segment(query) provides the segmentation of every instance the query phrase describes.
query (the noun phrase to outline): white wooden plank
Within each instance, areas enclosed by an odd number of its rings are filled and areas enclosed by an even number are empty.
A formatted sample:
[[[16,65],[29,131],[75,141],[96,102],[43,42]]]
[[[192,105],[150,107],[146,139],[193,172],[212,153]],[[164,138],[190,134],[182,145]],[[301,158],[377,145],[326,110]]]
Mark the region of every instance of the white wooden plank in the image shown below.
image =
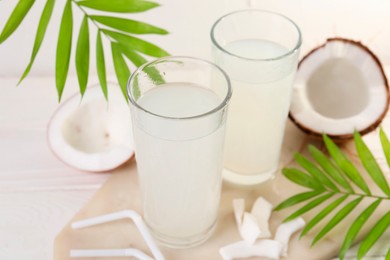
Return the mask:
[[[82,207],[95,191],[93,190],[82,191],[50,192],[32,192],[4,193],[0,193],[0,259],[15,260],[29,259],[34,260],[41,260],[52,259],[53,245],[53,241],[56,235],[78,210]]]
[[[2,92],[0,96],[0,192],[28,190],[53,190],[96,189],[109,177],[111,173],[88,173],[76,170],[64,164],[54,156],[49,147],[46,136],[46,127],[53,113],[58,107],[57,95],[53,77],[27,79],[24,85],[15,88],[18,78],[0,78],[0,84]],[[69,77],[64,96],[64,100],[69,96],[77,92],[77,78]]]

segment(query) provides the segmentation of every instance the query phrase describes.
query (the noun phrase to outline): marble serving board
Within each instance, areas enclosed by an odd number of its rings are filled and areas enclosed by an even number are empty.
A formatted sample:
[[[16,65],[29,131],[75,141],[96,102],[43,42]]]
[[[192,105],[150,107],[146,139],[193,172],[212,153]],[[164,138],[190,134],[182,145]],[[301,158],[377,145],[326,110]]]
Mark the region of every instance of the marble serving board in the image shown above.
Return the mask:
[[[79,230],[72,230],[69,225],[74,221],[131,208],[142,214],[139,188],[137,182],[137,175],[136,164],[134,160],[113,172],[112,176],[57,236],[54,247],[54,260],[70,259],[69,255],[70,249],[102,249],[125,248],[133,247],[138,248],[151,255],[138,231],[130,220],[122,220]],[[172,249],[161,246],[160,247],[166,259],[206,260],[221,259],[218,251],[220,247],[236,241],[241,240],[234,219],[232,205],[232,200],[236,198],[245,198],[247,211],[249,211],[253,203],[258,196],[262,196],[275,205],[287,198],[304,190],[289,181],[279,171],[274,179],[263,184],[250,187],[242,187],[224,183],[219,213],[218,225],[214,234],[207,242],[200,246],[189,249]],[[299,240],[297,234],[291,238],[287,259],[296,260],[308,259],[312,260],[321,259],[330,259],[336,256],[348,226],[355,217],[360,213],[362,208],[370,203],[369,199],[357,207],[348,218],[341,223],[316,245],[312,248],[310,245],[315,233],[326,223],[328,218],[321,222],[312,232]],[[281,161],[281,167],[294,165],[293,154],[297,152],[307,153],[306,147],[310,143],[324,150],[322,142],[310,139],[289,122],[287,126]],[[379,144],[378,130],[364,137],[364,138],[385,171],[386,177],[390,179],[388,168]],[[292,212],[294,208],[272,213],[270,224],[271,230],[273,234],[282,220]],[[371,218],[361,233],[360,240],[374,223],[381,215],[389,209],[390,205],[383,203]],[[353,142],[342,144],[342,149],[347,153],[353,162],[358,162]],[[315,211],[306,214],[304,218],[311,218],[319,210],[330,203],[326,202]],[[381,194],[372,182],[367,178],[370,187],[374,193]],[[383,125],[386,132],[390,135],[390,127],[387,117]],[[113,259],[111,258],[97,258],[101,259]]]

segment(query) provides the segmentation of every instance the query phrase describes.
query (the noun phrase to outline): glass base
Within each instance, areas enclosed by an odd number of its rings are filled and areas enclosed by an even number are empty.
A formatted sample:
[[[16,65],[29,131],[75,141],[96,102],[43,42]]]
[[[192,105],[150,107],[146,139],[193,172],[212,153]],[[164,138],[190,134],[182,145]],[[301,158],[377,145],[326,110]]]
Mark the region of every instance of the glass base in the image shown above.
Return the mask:
[[[248,175],[237,173],[224,168],[222,173],[224,180],[229,182],[232,183],[242,185],[253,185],[260,184],[269,180],[273,178],[278,168],[277,167],[269,171],[256,174]]]
[[[149,227],[149,229],[152,235],[157,242],[162,245],[170,248],[181,249],[193,247],[195,247],[203,243],[210,238],[213,233],[214,233],[216,226],[216,220],[211,227],[207,230],[203,232],[200,234],[188,237],[183,238],[181,237],[177,237],[167,236],[156,231]]]

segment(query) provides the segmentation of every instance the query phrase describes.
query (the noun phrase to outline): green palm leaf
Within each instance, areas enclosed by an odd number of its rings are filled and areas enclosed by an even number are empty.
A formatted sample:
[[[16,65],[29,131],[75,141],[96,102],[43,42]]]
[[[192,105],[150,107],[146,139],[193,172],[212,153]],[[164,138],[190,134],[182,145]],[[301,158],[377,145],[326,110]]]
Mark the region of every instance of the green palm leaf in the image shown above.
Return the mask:
[[[358,253],[358,259],[362,258],[366,255],[369,250],[382,235],[390,225],[390,211],[389,211],[376,223],[362,242],[359,248]]]
[[[307,204],[300,208],[300,209],[293,213],[283,220],[283,222],[287,222],[296,218],[309,211],[322,203],[334,195],[334,193],[328,193],[324,195],[313,200]]]
[[[361,213],[353,223],[349,229],[345,237],[342,245],[340,251],[340,255],[339,255],[341,260],[343,259],[346,253],[352,244],[358,233],[362,227],[378,206],[380,204],[381,200],[382,199],[378,199],[372,203],[368,208]]]
[[[312,242],[312,245],[314,245],[322,238],[340,222],[348,215],[349,215],[354,208],[362,201],[363,197],[360,197],[350,202],[346,205],[338,212],[336,214],[327,224],[315,237]]]
[[[290,180],[291,181],[299,185],[319,191],[323,191],[325,190],[321,183],[309,175],[306,174],[298,169],[294,168],[286,168],[282,170],[284,176]]]
[[[108,97],[107,83],[106,74],[105,62],[104,51],[101,36],[101,32],[99,31],[97,32],[96,47],[96,62],[97,72],[99,80],[100,85],[105,98],[107,101]]]
[[[104,25],[124,32],[136,34],[159,34],[164,35],[168,33],[167,31],[161,28],[145,23],[129,19],[127,19],[116,17],[105,16],[95,15],[91,15],[90,18]]]
[[[125,46],[121,45],[117,44],[121,50],[130,61],[138,67],[146,63],[146,59],[140,55],[140,54],[135,51],[132,50],[129,46]],[[144,72],[149,76],[150,80],[159,85],[165,83],[165,79],[157,69],[153,67],[146,67],[145,69],[144,67]]]
[[[89,32],[88,19],[86,15],[85,15],[81,24],[77,45],[76,52],[76,68],[81,95],[83,96],[85,92],[87,86],[89,69]]]
[[[305,235],[316,225],[323,219],[327,216],[344,201],[348,198],[348,195],[344,195],[331,203],[317,214],[312,220],[310,220],[302,231],[300,237],[304,236]]]
[[[159,6],[157,3],[146,0],[116,0],[113,2],[110,0],[67,0],[62,15],[59,31],[56,54],[55,77],[57,93],[60,102],[65,87],[69,69],[70,56],[72,49],[73,17],[72,3],[82,11],[85,17],[80,27],[75,54],[75,62],[81,95],[84,94],[88,83],[90,50],[89,41],[89,30],[88,19],[90,19],[97,28],[98,33],[96,45],[96,62],[97,72],[102,91],[106,99],[108,99],[108,94],[105,63],[103,44],[101,36],[102,31],[111,44],[118,42],[121,46],[121,50],[137,67],[145,63],[146,59],[139,54],[140,53],[155,57],[161,57],[169,55],[166,51],[155,45],[149,42],[127,34],[157,34],[164,35],[169,33],[166,30],[154,25],[130,19],[110,16],[108,12],[131,13],[143,12]],[[19,85],[29,74],[44,39],[54,8],[55,0],[45,0],[46,2],[44,7],[38,24],[30,60],[17,84]],[[0,44],[6,40],[19,26],[35,2],[35,0],[17,0],[17,3],[0,34]],[[124,89],[124,76],[129,69],[119,69],[118,64],[128,64],[120,59],[117,54],[115,59],[117,62],[116,73],[122,74],[120,84],[123,93]],[[147,73],[153,81],[164,83],[164,79],[156,69],[151,68]],[[89,15],[87,8],[98,10],[97,14]],[[119,31],[111,31],[100,27],[111,28]],[[132,51],[125,52],[124,49],[131,49]]]
[[[112,45],[111,43],[112,54],[114,65],[115,72],[120,86],[123,94],[126,100],[127,100],[127,81],[130,75],[130,71],[127,66],[126,62],[122,55],[122,53],[118,47],[114,42]]]
[[[308,148],[311,155],[315,160],[328,175],[337,183],[342,187],[349,192],[354,193],[354,191],[352,187],[344,177],[340,170],[336,167],[334,165],[322,152],[312,145],[308,145],[310,146]]]
[[[304,201],[309,200],[322,193],[324,191],[308,191],[310,192],[306,192],[298,194],[297,194],[284,201],[274,208],[275,211],[278,211],[295,205]]]
[[[296,162],[317,180],[325,185],[329,188],[334,191],[340,191],[334,183],[320,170],[317,166],[310,162],[307,158],[302,155],[298,153],[296,155],[295,153],[295,158]]]
[[[55,2],[55,0],[47,0],[41,16],[36,34],[33,48],[29,63],[26,68],[19,81],[18,84],[19,85],[29,73],[34,62],[37,54],[40,48],[46,32],[48,24],[50,20],[53,10]]]
[[[6,23],[0,35],[0,44],[4,42],[18,27],[25,17],[27,13],[28,13],[35,1],[36,0],[19,0],[19,1],[13,11]]]
[[[313,146],[308,147],[311,154],[315,161],[323,170],[319,169],[317,165],[313,163],[307,158],[299,154],[295,156],[296,161],[306,171],[303,172],[298,169],[290,168],[283,169],[283,173],[288,179],[301,186],[311,189],[310,191],[292,196],[281,203],[275,210],[278,210],[290,207],[304,201],[312,200],[311,201],[287,217],[288,220],[295,218],[318,206],[327,199],[325,195],[318,197],[321,193],[332,191],[331,194],[342,196],[333,201],[310,220],[302,231],[300,237],[304,236],[324,219],[337,209],[345,200],[352,196],[357,197],[339,209],[334,215],[315,236],[311,244],[314,245],[326,235],[355,209],[363,199],[370,198],[374,200],[367,208],[363,209],[348,229],[340,250],[340,258],[343,259],[346,253],[367,221],[378,207],[382,200],[390,200],[389,184],[375,159],[362,139],[359,133],[355,132],[354,137],[357,152],[361,162],[376,185],[383,191],[386,196],[372,195],[367,184],[355,167],[336,145],[331,141],[329,137],[324,136],[324,141],[329,152],[336,164],[331,161],[323,153]],[[388,211],[374,226],[361,244],[358,254],[358,259],[361,259],[376,242],[390,225],[390,211]],[[390,168],[390,142],[381,128],[380,133],[381,143],[389,166]],[[354,190],[347,180],[344,175],[349,179],[365,193],[363,194],[356,194]],[[328,180],[334,184],[339,189],[333,190],[332,184],[329,186]],[[386,258],[390,258],[390,249],[388,250]],[[329,178],[326,180],[322,177],[326,174]],[[324,190],[317,190],[319,184]],[[311,199],[310,196],[311,191],[313,193]]]
[[[383,131],[382,127],[380,130],[380,139],[381,143],[386,159],[388,165],[390,168],[390,143],[387,137]]]
[[[117,44],[120,49],[131,62],[138,67],[142,65],[148,61],[142,56],[131,48],[130,46],[126,45],[121,45]]]
[[[390,248],[389,248],[386,255],[385,260],[390,260]]]
[[[170,55],[164,50],[157,46],[153,44],[135,37],[128,35],[109,30],[103,29],[101,30],[107,35],[115,40],[120,44],[125,46],[126,45],[130,46],[135,50],[153,57],[162,57]]]
[[[363,141],[359,133],[355,131],[354,136],[355,143],[357,152],[363,165],[373,180],[377,185],[386,195],[390,196],[390,191],[388,183],[387,183],[384,175],[378,164],[370,151],[367,146]]]
[[[71,0],[67,0],[63,13],[61,22],[60,29],[57,46],[56,61],[56,84],[59,100],[61,100],[62,95],[66,80],[69,67],[70,56],[71,50],[72,36],[73,22],[72,11]]]
[[[358,186],[359,188],[367,194],[370,195],[371,193],[367,185],[355,167],[341,151],[333,142],[328,136],[324,135],[324,141],[327,148],[330,154],[336,163],[340,168],[352,182]]]
[[[78,1],[79,5],[93,9],[103,11],[113,12],[126,13],[143,12],[159,6],[159,4],[153,2],[141,0],[115,0],[115,3],[111,0],[84,0],[82,1]]]

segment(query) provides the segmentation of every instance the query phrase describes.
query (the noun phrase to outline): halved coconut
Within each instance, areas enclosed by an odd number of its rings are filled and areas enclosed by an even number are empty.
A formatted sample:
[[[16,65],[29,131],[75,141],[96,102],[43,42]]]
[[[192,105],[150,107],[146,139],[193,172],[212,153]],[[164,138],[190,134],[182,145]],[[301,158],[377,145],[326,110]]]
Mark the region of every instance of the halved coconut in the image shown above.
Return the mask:
[[[96,172],[107,171],[115,168],[121,165],[130,159],[134,154],[134,148],[131,124],[130,112],[128,106],[119,90],[119,86],[113,85],[109,86],[109,102],[106,101],[99,86],[89,87],[83,98],[78,94],[71,97],[62,104],[53,115],[48,126],[48,142],[54,154],[61,160],[68,165],[80,170]]]
[[[323,133],[328,134],[334,141],[339,141],[352,139],[355,130],[363,134],[370,132],[378,126],[384,117],[389,107],[389,89],[388,82],[379,59],[365,46],[358,42],[341,38],[331,38],[324,44],[313,50],[302,59],[299,65],[295,83],[293,88],[292,99],[289,116],[294,123],[305,132],[312,136],[320,138]]]

